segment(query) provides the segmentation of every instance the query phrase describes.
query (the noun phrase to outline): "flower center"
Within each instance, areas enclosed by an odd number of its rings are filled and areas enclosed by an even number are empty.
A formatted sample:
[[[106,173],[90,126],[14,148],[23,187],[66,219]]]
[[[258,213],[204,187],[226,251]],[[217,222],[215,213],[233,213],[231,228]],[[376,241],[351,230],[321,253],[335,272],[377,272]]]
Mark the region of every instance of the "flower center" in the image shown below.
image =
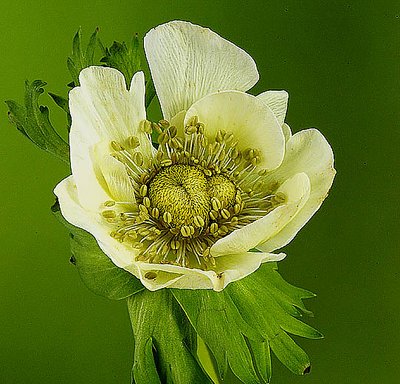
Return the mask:
[[[163,169],[155,175],[148,185],[148,195],[152,206],[158,209],[161,216],[170,215],[169,225],[179,229],[181,231],[185,226],[189,227],[189,233],[193,232],[192,235],[200,235],[194,232],[194,228],[202,227],[209,223],[209,215],[212,210],[212,204],[218,201],[221,206],[230,207],[235,202],[236,189],[235,185],[224,175],[213,175],[209,177],[197,166],[182,164],[176,164]]]
[[[204,125],[193,118],[185,128],[184,138],[177,136],[177,129],[164,120],[157,124],[143,121],[142,128],[149,136],[154,128],[159,134],[157,152],[150,158],[146,159],[140,151],[139,139],[130,136],[124,143],[110,142],[111,155],[124,164],[135,193],[135,202],[106,201],[102,215],[113,227],[110,236],[139,250],[136,260],[151,263],[166,263],[193,268],[210,269],[216,264],[210,252],[211,246],[219,239],[238,229],[243,227],[267,214],[285,201],[285,197],[282,193],[276,192],[278,185],[268,185],[264,180],[267,171],[259,168],[260,152],[256,149],[249,148],[243,151],[237,150],[237,144],[232,134],[219,130],[212,139],[204,135]]]

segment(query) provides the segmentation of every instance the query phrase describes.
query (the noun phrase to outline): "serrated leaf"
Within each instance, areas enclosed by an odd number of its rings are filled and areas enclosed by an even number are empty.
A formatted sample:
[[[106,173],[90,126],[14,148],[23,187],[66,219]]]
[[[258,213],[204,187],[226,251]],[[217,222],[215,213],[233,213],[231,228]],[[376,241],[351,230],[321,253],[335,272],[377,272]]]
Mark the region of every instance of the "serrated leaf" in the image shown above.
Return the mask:
[[[115,300],[123,299],[135,294],[145,289],[138,279],[128,272],[114,265],[108,257],[102,252],[93,236],[85,231],[70,224],[62,217],[58,203],[57,201],[52,207],[52,211],[60,221],[69,229],[71,236],[71,261],[77,268],[81,278],[85,285],[93,292],[99,295]]]
[[[221,377],[223,378],[228,364],[234,374],[245,384],[256,383],[269,383],[272,371],[271,364],[270,349],[293,372],[297,374],[303,374],[309,371],[310,364],[308,356],[289,336],[287,332],[313,339],[322,338],[321,334],[311,327],[297,319],[302,314],[295,308],[300,308],[302,312],[306,312],[302,299],[314,296],[311,292],[297,288],[284,281],[277,271],[276,263],[269,263],[263,265],[258,271],[242,280],[232,283],[220,293],[209,291],[192,291],[173,289],[172,291],[198,334],[204,341],[216,359]]]
[[[132,372],[132,383],[141,384],[187,384],[191,383],[208,384],[212,383],[199,364],[193,354],[192,340],[196,337],[195,333],[182,310],[169,290],[165,289],[154,292],[145,290],[128,298],[128,306],[134,337],[134,362]]]
[[[311,327],[295,318],[293,313],[288,308],[302,307],[301,297],[307,293],[309,298],[310,293],[292,286],[285,282],[278,273],[276,263],[266,264],[257,272],[246,278],[228,286],[227,290],[233,301],[248,324],[256,330],[263,336],[278,359],[293,372],[300,375],[308,372],[310,365],[309,359],[305,352],[288,336],[287,332],[313,339],[317,339],[323,337],[320,333]]]
[[[66,114],[67,120],[67,128],[68,132],[70,131],[72,120],[69,110],[69,104],[68,100],[60,96],[50,92],[48,92],[49,95],[58,106],[63,109],[63,110]]]
[[[126,82],[127,87],[129,87],[133,76],[137,71],[141,70],[140,50],[140,46],[138,37],[137,35],[132,39],[131,43],[127,44],[124,42],[120,43],[115,41],[110,48],[106,48],[101,44],[102,49],[103,53],[103,57],[100,61],[106,65],[110,67],[114,68],[120,71],[124,75]]]
[[[12,100],[6,101],[9,110],[8,114],[10,122],[16,126],[18,130],[22,133],[40,148],[54,155],[63,161],[69,164],[69,146],[57,132],[50,122],[49,115],[49,108],[39,105],[39,97],[44,91],[44,87],[46,83],[40,80],[36,80],[32,82],[25,81],[25,106],[21,105]]]
[[[229,366],[236,376],[246,384],[258,384],[259,380],[253,364],[251,354],[246,343],[246,338],[253,339],[259,342],[263,341],[262,337],[258,333],[253,331],[245,321],[225,290],[221,292],[216,292],[208,290],[190,290],[172,289],[173,294],[185,312],[195,330],[212,352],[217,364],[219,373],[222,379],[225,377],[229,364]]]
[[[72,47],[72,52],[71,56],[67,58],[67,66],[73,80],[72,83],[67,84],[72,87],[79,85],[79,74],[81,70],[92,65],[95,65],[95,49],[97,45],[98,41],[98,36],[99,28],[96,28],[90,38],[86,48],[83,48],[82,39],[82,34],[80,27],[74,36]]]

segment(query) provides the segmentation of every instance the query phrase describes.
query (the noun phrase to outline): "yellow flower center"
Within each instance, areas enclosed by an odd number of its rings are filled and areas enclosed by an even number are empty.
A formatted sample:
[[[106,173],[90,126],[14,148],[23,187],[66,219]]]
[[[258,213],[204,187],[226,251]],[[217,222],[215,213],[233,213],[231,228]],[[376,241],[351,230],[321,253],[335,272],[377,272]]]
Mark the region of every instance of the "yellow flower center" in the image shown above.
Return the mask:
[[[175,164],[163,169],[155,175],[148,185],[148,195],[150,199],[151,205],[159,210],[161,216],[170,215],[169,224],[179,229],[182,235],[188,232],[193,236],[198,236],[200,233],[194,229],[201,228],[208,226],[210,213],[213,209],[213,204],[226,208],[232,207],[235,200],[236,192],[236,187],[225,175],[216,175],[208,176],[197,166],[182,164]]]
[[[193,268],[210,269],[216,264],[210,252],[210,248],[217,240],[271,212],[275,207],[284,202],[286,196],[276,191],[277,185],[267,185],[264,179],[266,171],[259,168],[260,152],[256,149],[249,148],[243,151],[237,150],[237,144],[232,134],[219,130],[211,140],[204,133],[204,125],[193,118],[185,128],[184,138],[177,136],[177,128],[164,121],[151,126],[149,121],[143,122],[142,128],[149,136],[154,128],[158,131],[158,149],[152,158],[146,160],[140,151],[139,139],[130,136],[124,143],[111,142],[112,155],[124,164],[134,190],[136,202],[106,201],[102,215],[114,228],[110,234],[114,238],[139,250],[136,260],[151,263],[168,263]]]

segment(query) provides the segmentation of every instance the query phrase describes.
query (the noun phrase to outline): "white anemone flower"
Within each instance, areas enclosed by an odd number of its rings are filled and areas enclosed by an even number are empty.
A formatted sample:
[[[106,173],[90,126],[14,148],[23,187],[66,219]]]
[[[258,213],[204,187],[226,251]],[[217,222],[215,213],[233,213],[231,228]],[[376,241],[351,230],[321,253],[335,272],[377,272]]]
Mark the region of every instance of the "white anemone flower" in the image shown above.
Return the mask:
[[[115,69],[95,66],[84,69],[80,74],[80,86],[72,89],[69,96],[72,121],[70,139],[72,175],[60,182],[55,189],[63,215],[68,222],[89,232],[95,237],[100,247],[115,265],[132,273],[150,290],[169,288],[222,290],[225,286],[254,272],[264,262],[281,260],[286,255],[272,252],[286,246],[318,209],[327,195],[335,174],[331,147],[321,133],[313,128],[293,134],[284,122],[288,99],[286,91],[268,91],[256,96],[246,93],[259,79],[255,62],[247,53],[210,30],[187,22],[173,21],[152,29],[144,38],[144,47],[164,119],[157,125],[146,120],[144,76],[142,72],[135,73],[128,91],[123,75]],[[155,126],[159,133],[157,150],[152,144],[150,133]]]

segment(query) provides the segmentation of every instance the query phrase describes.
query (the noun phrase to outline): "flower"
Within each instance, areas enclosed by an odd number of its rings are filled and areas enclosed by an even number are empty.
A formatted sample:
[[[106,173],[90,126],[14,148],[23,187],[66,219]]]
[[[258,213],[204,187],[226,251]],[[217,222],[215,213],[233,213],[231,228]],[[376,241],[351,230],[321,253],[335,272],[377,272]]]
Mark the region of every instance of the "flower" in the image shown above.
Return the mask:
[[[289,127],[284,122],[288,99],[286,91],[268,91],[256,96],[246,93],[259,79],[255,63],[247,53],[210,30],[187,22],[173,21],[152,29],[144,38],[144,47],[164,118],[157,125],[146,120],[144,74],[138,71],[133,77],[129,90],[126,89],[124,77],[118,70],[105,67],[88,67],[79,74],[80,86],[72,89],[69,96],[72,119],[70,138],[72,175],[60,182],[55,189],[63,215],[70,223],[91,233],[107,256],[118,266],[132,273],[151,291],[166,287],[221,290],[229,283],[253,273],[263,262],[280,260],[286,255],[271,253],[287,244],[318,209],[327,195],[335,174],[331,147],[319,131],[311,128],[292,135]],[[151,143],[151,132],[158,132],[158,150]]]

